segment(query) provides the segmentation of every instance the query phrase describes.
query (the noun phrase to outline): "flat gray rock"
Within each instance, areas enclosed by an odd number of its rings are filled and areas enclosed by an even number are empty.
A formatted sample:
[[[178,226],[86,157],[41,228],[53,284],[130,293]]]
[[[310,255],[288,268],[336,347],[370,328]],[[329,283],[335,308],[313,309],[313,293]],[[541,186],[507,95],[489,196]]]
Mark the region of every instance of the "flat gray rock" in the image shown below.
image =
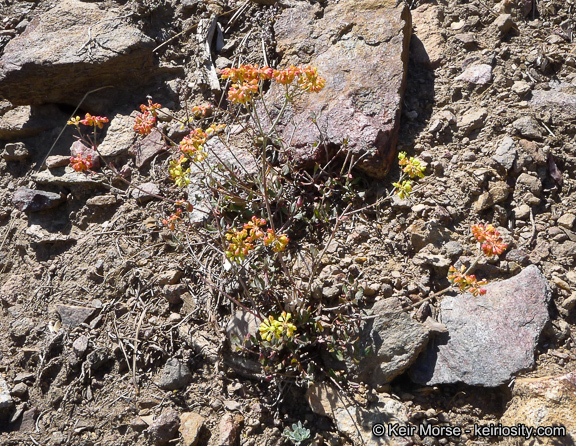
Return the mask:
[[[52,103],[68,103],[76,105],[86,92],[102,86],[135,86],[144,84],[153,73],[153,49],[155,45],[153,40],[115,14],[101,9],[98,4],[72,0],[56,2],[54,7],[33,19],[22,34],[11,40],[6,46],[0,61],[0,96],[16,105]]]
[[[361,380],[375,387],[380,386],[387,383],[408,369],[425,347],[429,337],[429,331],[421,324],[415,321],[403,310],[398,302],[394,298],[377,301],[372,310],[377,317],[367,324],[360,337],[360,342],[363,348],[370,346],[372,350],[370,354],[361,361],[359,368],[359,375]]]
[[[320,76],[326,78],[326,87],[319,93],[305,94],[290,105],[278,127],[290,150],[289,156],[299,165],[309,166],[317,162],[325,162],[326,147],[339,146],[347,139],[342,156],[349,152],[357,159],[365,155],[358,168],[371,176],[381,178],[387,174],[395,155],[402,99],[404,92],[411,27],[410,13],[403,2],[372,0],[345,0],[338,2],[328,2],[324,8],[318,3],[298,2],[283,11],[274,26],[278,51],[282,56],[281,66],[298,65],[310,65],[317,68]],[[283,86],[274,83],[266,98],[274,105],[270,109],[273,116],[277,107],[282,105],[284,94]],[[322,129],[325,144],[314,144],[321,139],[317,127],[310,118],[312,112],[316,116],[318,128]]]
[[[429,385],[463,383],[476,386],[495,387],[507,383],[517,372],[534,367],[534,353],[541,332],[549,319],[548,308],[551,292],[546,280],[538,268],[532,264],[513,278],[486,286],[487,294],[475,298],[469,293],[444,297],[441,303],[441,322],[448,328],[448,334],[439,336],[431,341],[427,349],[410,370],[411,378],[419,384]]]
[[[165,365],[157,383],[160,388],[164,390],[177,390],[187,385],[192,377],[191,373],[187,365],[174,358],[170,358]]]
[[[67,328],[73,328],[85,322],[95,313],[96,309],[94,308],[70,305],[56,304],[56,309],[61,319],[63,326]]]
[[[12,200],[13,204],[21,211],[38,212],[56,207],[62,203],[66,198],[58,194],[39,190],[35,190],[24,187],[19,187],[14,193]]]

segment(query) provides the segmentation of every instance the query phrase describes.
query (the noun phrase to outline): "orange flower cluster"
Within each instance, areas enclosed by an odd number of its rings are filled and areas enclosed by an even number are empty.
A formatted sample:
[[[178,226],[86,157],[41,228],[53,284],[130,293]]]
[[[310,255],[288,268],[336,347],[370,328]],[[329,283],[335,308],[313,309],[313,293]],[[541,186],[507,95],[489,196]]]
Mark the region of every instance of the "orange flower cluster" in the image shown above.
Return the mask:
[[[265,234],[261,227],[266,225],[266,220],[253,216],[250,222],[244,224],[242,230],[236,230],[229,231],[226,235],[226,239],[230,242],[225,253],[227,258],[238,263],[242,262],[249,253],[255,248],[255,244],[258,240],[262,240],[264,246],[270,246],[274,252],[284,251],[289,241],[288,237],[284,234],[277,236],[272,229],[268,229]]]
[[[147,106],[143,104],[140,107],[141,111],[145,114],[147,113],[151,114],[154,118],[157,118],[158,114],[157,110],[161,109],[161,105],[157,103],[153,103],[151,99],[148,99],[148,104]]]
[[[203,144],[207,141],[208,134],[201,129],[200,128],[196,128],[187,136],[183,138],[179,144],[179,150],[188,157],[192,160],[196,162],[201,162],[206,158],[206,154],[204,150]]]
[[[135,121],[133,129],[137,133],[141,135],[149,135],[156,124],[156,118],[150,112],[146,111],[145,113],[139,114],[135,117]]]
[[[192,107],[191,111],[195,118],[203,118],[209,116],[212,112],[213,108],[212,105],[208,104],[206,105],[201,105]]]
[[[242,65],[238,68],[229,68],[222,70],[221,74],[224,79],[230,79],[233,83],[229,91],[228,98],[231,102],[236,103],[246,104],[252,101],[259,92],[259,82],[263,80],[273,80],[283,85],[287,86],[293,83],[295,79],[298,79],[298,85],[302,90],[310,92],[318,92],[324,88],[326,80],[318,76],[317,69],[312,67],[301,67],[292,66],[283,70],[277,70],[270,67],[259,67],[256,65]]]
[[[70,164],[73,169],[78,172],[88,171],[89,169],[93,167],[92,155],[88,155],[85,157],[80,156],[82,155],[78,155],[78,156],[70,158]]]
[[[148,105],[143,104],[139,107],[142,113],[137,115],[135,119],[134,127],[133,128],[135,132],[141,135],[146,135],[150,134],[152,130],[155,126],[157,121],[158,111],[162,106],[157,103],[153,103],[151,99],[148,99]]]
[[[104,124],[109,122],[109,118],[98,116],[93,116],[87,112],[84,119],[82,119],[78,116],[71,119],[66,123],[69,125],[74,125],[77,127],[81,124],[88,126],[93,126],[102,129]]]
[[[285,234],[277,235],[275,233],[272,229],[268,229],[267,234],[264,238],[264,246],[270,246],[274,252],[279,252],[284,251],[289,241],[289,239]]]
[[[471,226],[471,231],[475,238],[482,244],[481,248],[485,255],[489,256],[502,254],[508,246],[503,240],[500,234],[493,225],[489,224],[485,225],[481,224],[477,224]]]
[[[484,279],[478,282],[475,275],[465,275],[464,273],[466,268],[463,266],[460,272],[454,266],[450,266],[449,271],[447,278],[453,285],[457,285],[460,291],[463,292],[467,291],[476,297],[480,295],[484,295],[486,292],[486,290],[481,288],[480,287],[489,283]]]
[[[162,222],[165,226],[167,226],[169,230],[174,231],[177,223],[181,218],[182,214],[182,209],[177,209],[175,213],[170,215],[167,219],[163,219]]]

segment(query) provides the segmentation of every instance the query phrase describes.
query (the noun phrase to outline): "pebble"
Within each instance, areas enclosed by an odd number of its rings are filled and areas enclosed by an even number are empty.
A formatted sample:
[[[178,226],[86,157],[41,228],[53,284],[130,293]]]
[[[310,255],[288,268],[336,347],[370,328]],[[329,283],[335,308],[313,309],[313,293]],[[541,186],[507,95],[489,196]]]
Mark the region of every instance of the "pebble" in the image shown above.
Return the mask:
[[[455,78],[456,81],[461,80],[471,83],[475,84],[480,85],[488,84],[492,79],[492,66],[487,64],[480,64],[476,65],[473,65],[465,69],[463,73]]]
[[[180,423],[177,412],[171,408],[167,408],[156,418],[154,420],[148,429],[149,434],[155,445],[162,446],[168,445],[177,434]]]
[[[161,375],[156,384],[162,389],[170,391],[173,390],[177,390],[186,386],[190,381],[192,375],[187,365],[174,358],[169,358],[162,371]]]
[[[200,434],[206,420],[204,417],[199,414],[192,412],[187,412],[180,415],[180,425],[179,430],[182,436],[183,442],[183,446],[196,446],[198,442]]]
[[[6,161],[23,161],[29,158],[30,154],[28,150],[22,142],[18,142],[14,143],[7,143],[4,148],[3,157]]]
[[[576,220],[576,215],[570,213],[566,213],[561,216],[557,221],[558,225],[565,228],[570,230],[573,227]]]

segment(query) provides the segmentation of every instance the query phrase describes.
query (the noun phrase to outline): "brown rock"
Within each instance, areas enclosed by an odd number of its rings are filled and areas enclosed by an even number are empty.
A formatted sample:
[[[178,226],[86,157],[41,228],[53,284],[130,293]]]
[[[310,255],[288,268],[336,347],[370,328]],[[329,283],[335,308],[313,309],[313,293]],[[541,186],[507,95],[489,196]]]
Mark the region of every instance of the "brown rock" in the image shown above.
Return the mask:
[[[205,418],[200,415],[192,412],[188,412],[184,413],[180,416],[180,425],[179,430],[182,436],[184,446],[195,446],[198,442],[199,436],[205,422]]]
[[[4,151],[2,155],[6,161],[23,161],[30,156],[29,152],[25,145],[21,141],[16,143],[9,143],[5,145]]]
[[[289,106],[278,128],[285,141],[290,141],[289,155],[299,166],[310,166],[317,162],[326,162],[325,152],[341,145],[344,140],[348,141],[342,156],[349,152],[356,160],[367,154],[357,167],[370,176],[381,178],[385,176],[391,165],[397,140],[401,105],[405,84],[405,73],[411,29],[410,13],[403,2],[396,6],[394,1],[367,0],[360,2],[352,0],[329,2],[321,14],[320,5],[298,2],[293,7],[285,9],[275,24],[278,51],[282,56],[282,66],[305,64],[317,67],[320,75],[326,78],[326,87],[319,93],[304,94]],[[274,84],[266,98],[273,104],[270,110],[283,103],[283,86]],[[318,128],[322,129],[324,144],[314,145],[320,138],[317,127],[310,118],[312,112],[316,116]]]
[[[141,141],[133,146],[129,151],[130,154],[135,157],[135,164],[139,169],[148,163],[156,156],[161,153],[166,151],[166,145],[164,141],[163,136],[159,131],[154,131],[148,135]]]
[[[218,446],[233,446],[237,444],[239,439],[239,435],[241,430],[241,425],[244,420],[243,416],[236,414],[233,415],[227,412],[220,421],[219,428],[220,433],[219,436]]]
[[[538,378],[524,378],[515,380],[512,393],[513,397],[505,413],[499,421],[504,425],[511,426],[521,423],[528,427],[551,426],[563,426],[567,432],[565,437],[553,434],[548,438],[539,436],[539,444],[545,445],[564,444],[573,444],[576,440],[576,420],[574,416],[576,412],[576,371],[560,376],[550,376]],[[516,444],[511,441],[504,444]]]
[[[50,169],[68,166],[70,163],[70,156],[62,155],[53,155],[47,157],[45,163],[47,168]]]
[[[88,91],[101,86],[132,86],[145,84],[153,73],[153,53],[154,41],[113,13],[102,9],[95,3],[82,2],[78,0],[64,0],[32,20],[25,32],[11,40],[5,48],[0,61],[0,96],[16,105],[51,103],[70,103],[76,105]],[[95,97],[87,97],[88,103]]]
[[[34,136],[54,127],[65,123],[67,118],[56,106],[49,105],[35,107],[25,106],[16,107],[8,111],[0,117],[0,139],[12,140]],[[2,80],[0,75],[0,96],[2,96]],[[0,74],[2,69],[0,63]]]
[[[412,11],[412,19],[414,31],[410,43],[411,57],[418,63],[435,67],[439,66],[444,56],[444,46],[445,40],[441,33],[442,29],[440,18],[441,14],[440,8],[436,5],[426,3],[421,5]]]
[[[178,417],[178,413],[172,408],[168,408],[163,410],[160,416],[156,417],[148,429],[148,431],[155,444],[161,446],[168,445],[177,434],[180,422]]]

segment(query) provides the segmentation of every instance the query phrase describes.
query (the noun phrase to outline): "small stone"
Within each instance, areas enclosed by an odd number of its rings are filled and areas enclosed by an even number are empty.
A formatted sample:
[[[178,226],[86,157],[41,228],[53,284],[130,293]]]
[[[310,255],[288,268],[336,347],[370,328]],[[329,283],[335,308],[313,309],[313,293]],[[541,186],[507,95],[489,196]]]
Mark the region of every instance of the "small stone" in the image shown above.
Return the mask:
[[[498,147],[493,157],[492,158],[505,169],[510,170],[513,166],[517,156],[517,151],[515,148],[515,143],[513,139],[509,137],[505,137]]]
[[[241,409],[242,405],[242,404],[236,401],[232,400],[226,400],[222,402],[224,403],[223,404],[226,409],[230,411],[237,411]]]
[[[112,195],[97,195],[99,196],[90,197],[86,202],[86,206],[95,208],[98,207],[103,207],[114,206],[117,202],[116,196]]]
[[[515,210],[513,210],[514,215],[517,220],[526,220],[529,218],[531,207],[525,204],[523,204],[513,209]]]
[[[233,414],[226,413],[220,421],[219,426],[219,439],[217,445],[220,446],[235,446],[238,442],[241,429],[241,424],[243,421],[243,417],[238,414],[231,415]]]
[[[515,262],[519,264],[520,265],[526,265],[529,259],[529,258],[528,254],[524,251],[520,249],[514,249],[507,251],[505,257],[507,261],[511,262]]]
[[[523,96],[530,92],[531,88],[530,84],[524,81],[515,81],[511,88],[512,88],[512,91],[520,96]]]
[[[150,422],[151,423],[147,423],[142,417],[138,416],[137,416],[130,422],[130,426],[134,431],[139,432],[141,432],[145,430],[148,426],[152,424],[153,420],[153,419],[149,420]]]
[[[181,295],[185,292],[187,288],[185,284],[173,284],[171,285],[164,285],[163,290],[163,294],[165,298],[169,303],[174,304],[180,304],[182,301]]]
[[[166,363],[157,384],[162,390],[177,390],[186,386],[192,377],[192,375],[187,365],[174,358],[170,358]]]
[[[146,136],[141,142],[134,145],[129,151],[130,155],[135,156],[135,164],[139,169],[149,163],[156,156],[166,151],[166,145],[164,141],[162,133],[158,131],[154,131]]]
[[[458,122],[458,128],[462,129],[465,135],[466,135],[477,129],[482,128],[483,125],[488,114],[487,110],[483,108],[478,109],[472,109],[468,111],[459,117]]]
[[[470,46],[476,44],[476,39],[474,34],[469,32],[467,33],[456,34],[454,38],[464,44],[464,46]]]
[[[87,336],[83,335],[74,340],[73,347],[74,352],[79,358],[83,358],[88,348],[88,342],[89,340]]]
[[[180,423],[177,412],[171,408],[167,408],[156,418],[154,420],[148,429],[150,436],[156,445],[161,446],[169,445],[171,441],[177,434]]]
[[[22,399],[27,395],[28,391],[28,387],[26,384],[22,383],[18,383],[12,388],[11,395],[19,398]]]
[[[71,305],[57,304],[55,307],[61,319],[62,325],[66,328],[70,329],[75,327],[85,322],[96,312],[95,308],[76,306]]]
[[[568,240],[562,243],[555,243],[551,245],[551,251],[554,256],[562,258],[563,257],[576,258],[576,243]]]
[[[558,225],[567,229],[571,230],[576,220],[576,215],[569,213],[565,213],[567,214],[563,214],[559,219],[558,217],[557,223]]]
[[[69,165],[70,163],[70,156],[60,155],[51,155],[53,156],[48,156],[46,159],[45,164],[48,169],[52,169],[60,167],[65,167]]]
[[[135,138],[135,135],[133,130],[134,122],[134,118],[128,116],[117,114],[111,121],[106,133],[106,136],[98,147],[99,152],[105,157],[116,157],[126,153],[133,143]]]
[[[542,184],[541,180],[537,177],[526,173],[522,173],[517,179],[516,184],[516,188],[523,187],[529,191],[538,198],[541,193],[542,188]]]
[[[158,284],[161,285],[175,285],[178,281],[182,275],[182,272],[179,270],[170,270],[162,273],[158,276]]]
[[[429,335],[428,330],[414,320],[406,313],[402,311],[399,303],[392,299],[385,299],[375,303],[372,310],[377,317],[364,325],[360,337],[360,342],[363,348],[371,347],[371,352],[363,358],[359,366],[360,379],[373,386],[379,386],[387,383],[405,371],[416,359],[419,353],[425,348]]]
[[[447,256],[453,259],[459,257],[463,252],[463,248],[461,244],[459,242],[455,241],[450,241],[444,245],[444,249]]]
[[[244,310],[238,310],[226,326],[226,334],[230,342],[234,346],[243,347],[250,336],[256,336],[261,322],[255,315]]]
[[[206,420],[203,416],[193,412],[187,412],[180,415],[180,425],[179,430],[182,436],[183,442],[183,446],[196,446],[198,442],[200,434]]]
[[[143,183],[138,186],[138,189],[134,188],[131,193],[132,197],[136,199],[139,204],[143,204],[155,198],[155,195],[159,195],[160,191],[157,185],[153,183],[149,182],[147,183]]]
[[[508,197],[510,193],[510,189],[505,182],[500,181],[490,185],[489,192],[493,203],[496,204],[504,202]]]
[[[36,431],[36,420],[39,415],[40,411],[35,407],[23,412],[21,423],[20,421],[19,431],[24,432],[29,432],[31,433]]]
[[[12,200],[14,204],[20,211],[29,212],[38,212],[56,207],[66,200],[65,198],[59,194],[39,190],[35,190],[24,187],[19,187],[14,193]]]
[[[480,85],[488,84],[492,79],[492,66],[487,64],[478,64],[466,68],[464,72],[460,75],[455,78],[456,81],[461,80],[471,83],[475,84]]]
[[[23,161],[27,159],[30,155],[28,150],[22,142],[15,143],[7,143],[4,148],[3,157],[6,161]]]
[[[514,27],[514,23],[510,14],[501,14],[493,21],[492,25],[497,31],[500,37],[504,36],[507,33]]]
[[[542,140],[543,136],[542,129],[539,123],[531,116],[523,116],[512,123],[513,128],[523,137],[535,140]]]

